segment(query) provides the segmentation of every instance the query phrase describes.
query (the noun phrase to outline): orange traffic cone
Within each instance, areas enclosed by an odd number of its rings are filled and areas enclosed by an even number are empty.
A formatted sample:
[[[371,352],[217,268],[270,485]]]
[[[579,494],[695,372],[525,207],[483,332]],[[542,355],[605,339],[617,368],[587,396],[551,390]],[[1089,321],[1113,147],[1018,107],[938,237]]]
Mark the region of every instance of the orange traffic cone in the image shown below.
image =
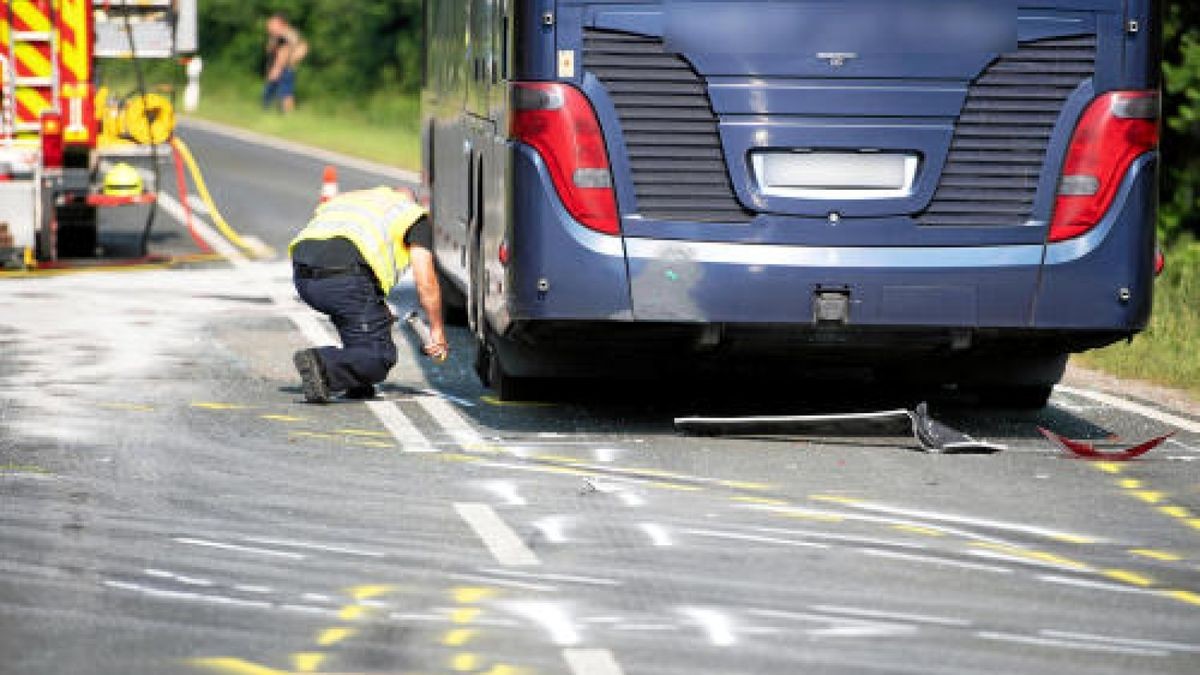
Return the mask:
[[[327,165],[324,169],[320,194],[319,203],[323,204],[339,194],[339,190],[336,167],[332,165]]]

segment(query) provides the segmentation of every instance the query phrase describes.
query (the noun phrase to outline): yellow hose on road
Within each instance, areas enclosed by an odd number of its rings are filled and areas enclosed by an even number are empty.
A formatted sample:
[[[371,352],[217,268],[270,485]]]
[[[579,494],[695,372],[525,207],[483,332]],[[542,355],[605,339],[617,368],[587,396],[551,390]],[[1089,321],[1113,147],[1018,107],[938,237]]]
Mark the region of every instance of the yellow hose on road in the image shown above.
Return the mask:
[[[268,257],[271,253],[269,249],[258,243],[250,243],[231,227],[224,218],[214,202],[194,157],[186,145],[177,135],[171,139],[171,144],[175,151],[180,154],[188,168],[201,198],[220,232],[228,241],[252,258]],[[181,199],[187,199],[186,195],[181,195]]]

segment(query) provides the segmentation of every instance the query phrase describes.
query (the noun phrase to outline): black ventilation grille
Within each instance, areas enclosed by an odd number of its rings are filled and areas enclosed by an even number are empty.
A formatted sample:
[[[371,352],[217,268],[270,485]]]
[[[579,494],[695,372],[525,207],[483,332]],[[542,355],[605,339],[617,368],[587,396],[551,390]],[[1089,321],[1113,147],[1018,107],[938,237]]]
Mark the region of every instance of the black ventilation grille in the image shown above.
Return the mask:
[[[631,34],[587,29],[584,33],[584,66],[605,85],[621,121],[636,192],[638,211],[645,219],[704,222],[749,222],[754,214],[742,208],[735,198],[718,132],[718,122],[710,104],[705,83],[683,58],[665,51],[661,40]]]
[[[1029,221],[1053,128],[1069,95],[1084,81],[1095,74],[1096,36],[1049,39],[1023,43],[1017,52],[1001,56],[971,84],[965,108],[957,123],[950,153],[932,204],[917,218],[923,225],[946,226],[1019,225]]]

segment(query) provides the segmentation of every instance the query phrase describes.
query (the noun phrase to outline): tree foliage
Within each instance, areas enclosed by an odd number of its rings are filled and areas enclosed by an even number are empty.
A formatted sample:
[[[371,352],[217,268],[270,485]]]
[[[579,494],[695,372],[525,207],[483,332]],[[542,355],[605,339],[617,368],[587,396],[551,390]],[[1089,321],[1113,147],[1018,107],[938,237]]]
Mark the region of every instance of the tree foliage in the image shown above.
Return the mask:
[[[1162,202],[1161,231],[1167,241],[1173,241],[1186,234],[1200,237],[1200,4],[1192,0],[1172,0],[1167,4],[1164,31],[1164,116]]]
[[[330,0],[203,0],[199,3],[203,56],[220,72],[233,72],[245,75],[261,73],[264,59],[265,32],[264,21],[272,12],[283,12],[301,32],[310,45],[310,52],[303,65],[303,76],[299,79],[300,95],[319,98],[367,96],[386,91],[414,91],[420,83],[421,0],[392,0],[385,2]]]

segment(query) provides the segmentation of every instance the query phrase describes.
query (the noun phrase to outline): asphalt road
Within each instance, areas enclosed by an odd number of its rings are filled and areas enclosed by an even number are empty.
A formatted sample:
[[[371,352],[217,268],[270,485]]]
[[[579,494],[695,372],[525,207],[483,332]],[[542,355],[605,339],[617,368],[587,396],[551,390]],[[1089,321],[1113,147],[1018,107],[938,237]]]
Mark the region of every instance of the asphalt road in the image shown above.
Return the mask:
[[[456,329],[451,362],[437,368],[418,358],[407,334],[383,401],[304,405],[290,361],[292,350],[327,339],[328,329],[293,298],[287,263],[278,258],[0,280],[0,673],[446,673],[615,675],[830,673],[1195,673],[1200,671],[1200,410],[1163,410],[1125,395],[1104,397],[1078,387],[1060,390],[1045,412],[1022,414],[938,404],[943,419],[1009,448],[994,455],[928,455],[908,437],[827,432],[782,437],[698,438],[675,434],[672,417],[697,411],[781,413],[896,404],[890,394],[811,383],[768,393],[695,382],[597,386],[578,382],[542,404],[498,405],[471,375],[468,337]],[[314,204],[324,159],[188,127],[182,132],[204,166],[217,201],[233,226],[280,251]],[[1120,443],[1178,428],[1174,440],[1140,461],[1114,465],[1065,458],[1036,435],[1038,424],[1078,437]],[[196,252],[181,224],[164,211],[155,227],[154,249],[177,254]],[[342,188],[404,180],[405,175],[343,165]],[[108,224],[106,248],[118,253],[139,224],[129,213],[125,225]],[[414,305],[411,289],[400,290],[398,305]]]

